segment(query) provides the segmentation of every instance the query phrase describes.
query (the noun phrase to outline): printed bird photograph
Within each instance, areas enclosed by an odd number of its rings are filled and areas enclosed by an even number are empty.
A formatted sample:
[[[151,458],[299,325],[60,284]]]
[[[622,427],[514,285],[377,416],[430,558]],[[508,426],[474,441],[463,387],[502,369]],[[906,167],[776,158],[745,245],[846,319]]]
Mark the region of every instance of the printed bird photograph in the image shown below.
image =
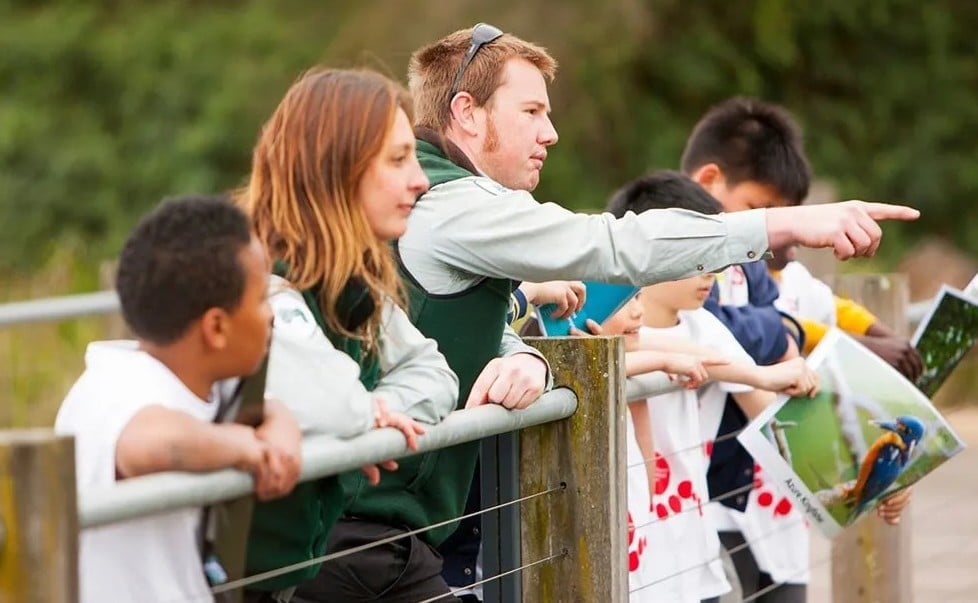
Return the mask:
[[[821,506],[833,525],[820,526],[830,536],[872,511],[885,496],[916,482],[963,449],[964,444],[926,397],[909,381],[854,340],[834,330],[810,357],[809,364],[820,376],[821,391],[813,398],[790,398],[770,417],[762,431],[781,464],[787,479],[795,475],[809,496]]]

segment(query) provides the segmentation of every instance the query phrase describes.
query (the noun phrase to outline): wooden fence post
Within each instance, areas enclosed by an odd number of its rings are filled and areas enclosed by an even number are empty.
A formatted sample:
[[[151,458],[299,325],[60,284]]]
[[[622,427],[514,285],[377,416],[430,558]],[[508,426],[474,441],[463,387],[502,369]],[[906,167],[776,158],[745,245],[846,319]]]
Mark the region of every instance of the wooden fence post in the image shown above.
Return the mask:
[[[78,603],[78,526],[75,476],[74,439],[66,436],[57,436],[50,429],[0,431],[0,521],[3,525],[0,541],[0,603],[23,603],[29,601],[42,601],[56,603]]]
[[[887,525],[873,513],[835,538],[832,543],[832,600],[836,603],[908,603],[912,602],[911,514],[905,511],[898,526]],[[905,274],[841,274],[833,277],[828,281],[837,295],[850,298],[864,306],[900,335],[907,335],[906,308],[908,301],[908,282]]]
[[[566,556],[523,570],[523,600],[528,603],[594,601],[621,603],[628,601],[627,559],[624,361],[624,349],[620,337],[526,339],[528,343],[543,352],[551,364],[556,384],[574,389],[580,401],[576,412],[570,419],[522,430],[520,444],[521,497],[566,483],[566,490],[528,501],[522,506],[521,554],[524,565],[566,550]]]

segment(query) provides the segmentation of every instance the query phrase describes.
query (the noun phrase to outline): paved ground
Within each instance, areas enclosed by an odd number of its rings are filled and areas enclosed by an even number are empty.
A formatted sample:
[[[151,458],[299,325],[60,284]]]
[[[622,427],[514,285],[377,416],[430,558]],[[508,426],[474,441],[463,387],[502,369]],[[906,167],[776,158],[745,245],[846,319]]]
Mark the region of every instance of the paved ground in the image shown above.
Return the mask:
[[[969,445],[967,449],[926,478],[914,491],[912,506],[912,542],[914,603],[978,603],[978,504],[978,432],[978,409],[970,408],[949,412],[948,419],[957,432]],[[831,564],[825,560],[830,556],[829,542],[813,533],[811,558],[814,565],[808,603],[825,603],[831,600],[830,578]]]

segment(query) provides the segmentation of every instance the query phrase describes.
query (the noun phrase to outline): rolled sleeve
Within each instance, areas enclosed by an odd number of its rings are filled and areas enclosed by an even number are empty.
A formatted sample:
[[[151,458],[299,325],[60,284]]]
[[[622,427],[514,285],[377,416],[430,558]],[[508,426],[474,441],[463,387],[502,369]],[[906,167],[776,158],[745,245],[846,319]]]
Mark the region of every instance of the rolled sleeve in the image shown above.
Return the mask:
[[[769,256],[766,216],[766,212],[763,208],[745,211],[721,214],[726,225],[726,241],[724,248],[728,254],[725,260],[729,264],[735,264],[746,263],[764,259]]]

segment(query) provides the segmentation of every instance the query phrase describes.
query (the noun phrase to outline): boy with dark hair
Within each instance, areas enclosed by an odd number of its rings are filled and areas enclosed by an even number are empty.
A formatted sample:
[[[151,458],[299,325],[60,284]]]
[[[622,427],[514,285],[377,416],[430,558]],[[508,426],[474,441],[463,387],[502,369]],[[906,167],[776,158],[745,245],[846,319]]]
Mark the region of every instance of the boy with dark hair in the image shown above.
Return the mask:
[[[265,295],[269,268],[264,250],[251,233],[245,216],[224,198],[190,197],[167,201],[141,221],[129,237],[120,256],[116,285],[124,316],[137,341],[92,342],[86,352],[86,370],[72,388],[58,412],[55,430],[76,436],[77,485],[80,491],[107,486],[118,480],[161,471],[209,471],[234,467],[254,474],[257,498],[264,500],[288,494],[300,476],[299,428],[283,405],[267,400],[264,422],[258,427],[214,422],[233,394],[234,382],[223,381],[256,372],[268,349],[272,314]],[[212,601],[202,568],[199,547],[200,509],[180,509],[145,518],[83,531],[80,544],[81,601]]]
[[[697,185],[687,176],[679,172],[668,170],[658,170],[627,184],[614,193],[607,205],[606,210],[617,218],[622,218],[628,211],[638,214],[655,209],[683,209],[709,215],[721,213],[723,209],[719,202],[702,187]]]
[[[731,98],[710,109],[694,128],[682,157],[682,170],[718,199],[726,212],[800,205],[808,193],[812,173],[804,151],[800,128],[784,108],[754,99]],[[784,531],[768,538],[752,537],[780,519],[796,515],[788,503],[758,505],[758,488],[748,494],[726,498],[712,510],[725,547],[738,551],[732,555],[746,597],[772,583],[791,582],[762,596],[761,601],[804,601],[808,556],[807,533]],[[730,267],[721,274],[705,307],[723,322],[758,363],[765,364],[797,356],[804,347],[806,333],[801,324],[775,306],[780,291],[763,262]],[[726,438],[713,448],[709,473],[710,494],[714,497],[764,481],[750,455],[732,438]],[[748,419],[729,399],[717,434],[718,438],[743,428]],[[897,516],[905,500],[893,500]],[[892,519],[893,508],[885,508],[880,515]],[[751,548],[744,550],[745,537]]]

